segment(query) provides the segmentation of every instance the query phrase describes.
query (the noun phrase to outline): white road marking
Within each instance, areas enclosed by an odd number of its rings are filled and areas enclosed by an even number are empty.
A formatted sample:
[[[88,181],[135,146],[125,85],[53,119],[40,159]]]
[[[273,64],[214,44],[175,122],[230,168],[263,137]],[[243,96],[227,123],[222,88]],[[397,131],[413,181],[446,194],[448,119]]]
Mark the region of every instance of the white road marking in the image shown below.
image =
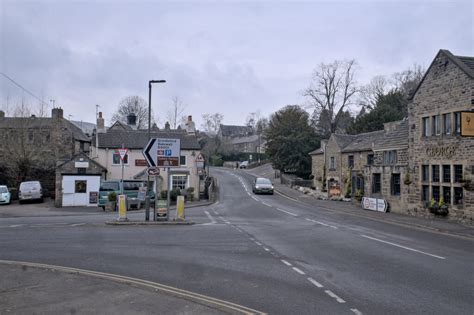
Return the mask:
[[[276,208],[276,210],[280,211],[285,213],[296,217],[297,215],[298,217],[298,214],[293,213],[280,208]]]
[[[73,227],[75,227],[84,225],[87,223],[79,223],[75,224],[70,225]]]
[[[334,229],[338,229],[339,228],[335,226],[331,226],[331,224],[329,227]]]
[[[215,224],[216,222],[215,220],[208,211],[204,211],[205,213],[211,221],[211,224]]]
[[[251,198],[258,202],[259,201],[258,198],[254,197],[256,196],[251,196]]]
[[[269,207],[271,207],[273,206],[267,203],[262,201],[262,204]]]
[[[263,246],[261,245],[263,244],[257,241],[254,242],[259,246]]]
[[[444,257],[432,254],[415,249],[397,244],[372,237],[365,235],[361,234],[362,237],[369,239],[387,244],[401,248],[411,251],[419,253],[433,257],[440,259],[447,259]]]
[[[305,275],[305,272],[304,272],[298,268],[296,267],[291,268],[298,273],[302,275]]]
[[[270,251],[271,250],[265,247],[262,248],[266,251]]]
[[[307,278],[308,280],[309,281],[316,286],[316,287],[321,288],[324,286],[315,280],[309,277]]]
[[[356,309],[350,309],[351,311],[357,315],[363,315],[363,313]]]
[[[15,225],[10,225],[7,227],[13,228],[23,226],[23,224],[19,224]]]
[[[342,303],[346,303],[343,299],[338,296],[331,291],[329,290],[325,290],[326,293],[330,296],[336,299],[338,301],[336,302]]]
[[[275,192],[279,195],[283,197],[296,202],[300,202],[299,200],[289,197],[283,194],[276,190],[273,191]]]
[[[286,265],[291,267],[293,265],[287,261],[283,259],[280,260]]]

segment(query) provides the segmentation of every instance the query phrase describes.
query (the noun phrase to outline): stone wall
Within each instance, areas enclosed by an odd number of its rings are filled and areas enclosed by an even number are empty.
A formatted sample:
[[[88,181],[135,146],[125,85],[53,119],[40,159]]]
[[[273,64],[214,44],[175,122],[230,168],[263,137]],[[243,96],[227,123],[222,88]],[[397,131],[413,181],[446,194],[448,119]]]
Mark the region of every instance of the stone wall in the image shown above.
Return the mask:
[[[474,84],[473,80],[444,53],[440,52],[435,59],[409,106],[409,165],[415,187],[410,191],[409,200],[409,211],[427,213],[421,197],[421,177],[422,165],[451,165],[460,164],[464,166],[463,177],[468,178],[473,178],[474,154],[474,138],[462,137],[458,135],[442,135],[424,137],[422,133],[422,118],[441,114],[441,125],[442,123],[442,114],[451,113],[451,129],[454,129],[453,112],[472,110],[473,106],[474,92],[473,88]],[[472,222],[474,213],[474,192],[463,188],[463,205],[450,205],[450,211],[449,218]],[[450,148],[439,154],[433,154],[434,148]],[[447,187],[461,187],[460,183],[450,183]],[[430,199],[432,195],[431,187],[432,183],[430,178]]]

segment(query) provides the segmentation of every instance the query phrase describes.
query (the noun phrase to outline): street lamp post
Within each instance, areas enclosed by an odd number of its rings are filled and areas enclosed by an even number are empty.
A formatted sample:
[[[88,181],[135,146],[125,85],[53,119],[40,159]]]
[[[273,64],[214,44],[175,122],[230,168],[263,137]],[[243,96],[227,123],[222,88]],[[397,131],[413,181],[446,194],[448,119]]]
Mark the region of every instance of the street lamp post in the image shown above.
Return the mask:
[[[155,83],[166,83],[166,80],[150,80],[149,83],[149,93],[148,120],[148,142],[151,138],[151,104],[152,84]],[[145,212],[145,220],[149,222],[150,212],[150,208],[149,210],[150,204],[150,198],[149,187],[150,177],[151,176],[147,175],[147,190],[145,202],[146,211]],[[155,196],[155,204],[157,201],[157,196]]]

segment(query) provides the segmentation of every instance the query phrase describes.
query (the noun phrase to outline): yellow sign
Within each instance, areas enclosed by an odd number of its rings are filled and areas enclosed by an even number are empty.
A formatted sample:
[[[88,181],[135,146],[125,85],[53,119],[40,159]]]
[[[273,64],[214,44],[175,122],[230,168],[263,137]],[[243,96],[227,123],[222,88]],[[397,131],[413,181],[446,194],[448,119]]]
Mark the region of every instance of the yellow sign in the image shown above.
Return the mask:
[[[185,218],[185,214],[184,209],[185,207],[184,196],[178,196],[177,199],[177,210],[176,217],[177,215],[177,220],[184,220]]]
[[[119,195],[118,198],[119,196],[118,202],[119,200],[119,220],[127,220],[126,211],[127,213],[126,199],[126,195]]]
[[[474,112],[461,112],[461,136],[463,136],[474,137]]]

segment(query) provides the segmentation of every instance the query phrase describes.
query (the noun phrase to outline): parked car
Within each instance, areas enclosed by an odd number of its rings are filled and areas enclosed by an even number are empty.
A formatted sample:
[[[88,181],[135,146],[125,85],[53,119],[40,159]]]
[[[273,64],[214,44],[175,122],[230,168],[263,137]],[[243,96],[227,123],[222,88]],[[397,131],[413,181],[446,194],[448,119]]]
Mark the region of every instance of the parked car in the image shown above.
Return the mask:
[[[142,202],[138,198],[138,194],[141,188],[147,188],[146,182],[135,180],[123,180],[123,192],[127,197],[128,208],[139,208]],[[120,195],[122,186],[121,180],[110,180],[101,182],[99,191],[99,195],[98,206],[104,209],[107,202],[109,193],[114,192],[118,195]],[[151,192],[151,202],[154,202],[154,194],[155,193]]]
[[[7,186],[1,185],[0,186],[0,204],[10,204],[11,202],[11,194],[8,189]]]
[[[248,161],[244,161],[240,163],[239,168],[242,169],[246,169],[248,167],[249,163]]]
[[[265,178],[256,178],[254,182],[252,190],[254,194],[263,193],[272,194],[273,196],[274,192],[274,188],[272,183],[269,179]]]
[[[37,200],[41,202],[43,202],[43,190],[41,185],[39,181],[26,181],[28,182],[23,182],[20,184],[19,193],[19,202],[22,203],[26,201],[30,201]]]

